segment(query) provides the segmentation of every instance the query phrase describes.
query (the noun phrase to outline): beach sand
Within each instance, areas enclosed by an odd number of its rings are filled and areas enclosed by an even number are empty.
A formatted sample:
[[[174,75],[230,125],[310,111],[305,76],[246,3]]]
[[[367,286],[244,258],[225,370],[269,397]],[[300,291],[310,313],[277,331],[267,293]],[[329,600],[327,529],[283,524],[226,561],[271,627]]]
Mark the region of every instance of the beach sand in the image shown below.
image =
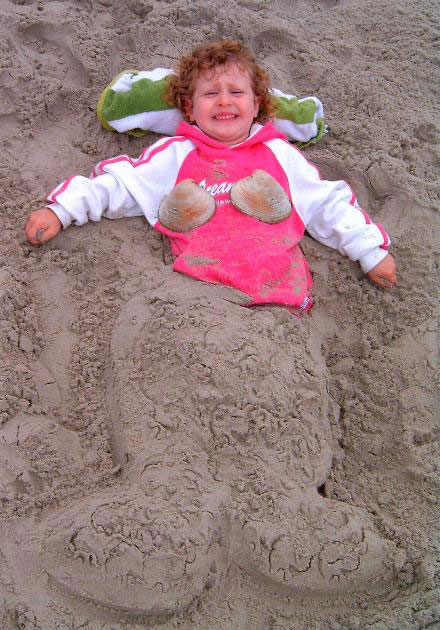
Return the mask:
[[[0,0],[0,235],[0,626],[5,629],[111,629],[134,628],[226,630],[408,630],[440,627],[439,578],[439,349],[438,334],[440,146],[440,7],[437,0],[237,0],[218,3],[213,0]],[[300,320],[278,307],[242,309],[228,290],[199,284],[172,272],[169,246],[141,217],[68,228],[39,249],[26,243],[22,229],[29,212],[40,207],[49,191],[70,174],[89,174],[98,160],[122,153],[136,156],[157,137],[134,138],[102,130],[94,110],[101,91],[121,69],[169,67],[194,45],[224,36],[243,39],[270,73],[274,87],[299,96],[316,95],[322,100],[330,134],[304,152],[328,179],[347,179],[370,215],[390,232],[399,272],[398,286],[387,292],[370,285],[357,264],[307,237],[302,244],[314,275],[315,308]]]

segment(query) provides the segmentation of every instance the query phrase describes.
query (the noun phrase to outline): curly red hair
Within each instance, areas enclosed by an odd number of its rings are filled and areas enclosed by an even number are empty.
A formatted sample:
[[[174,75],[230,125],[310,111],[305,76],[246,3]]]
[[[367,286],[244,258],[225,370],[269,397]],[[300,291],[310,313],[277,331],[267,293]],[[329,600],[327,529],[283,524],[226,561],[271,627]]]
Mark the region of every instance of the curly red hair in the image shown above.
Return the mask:
[[[230,39],[223,39],[216,42],[201,45],[197,47],[189,54],[181,57],[178,63],[176,73],[169,76],[165,96],[166,100],[181,111],[183,115],[187,118],[187,103],[192,98],[195,88],[195,82],[200,75],[214,69],[218,66],[223,66],[229,64],[235,64],[242,69],[249,72],[254,93],[260,100],[259,110],[255,120],[262,123],[268,120],[274,113],[271,95],[269,91],[270,85],[269,77],[266,71],[257,64],[251,50],[238,41]]]

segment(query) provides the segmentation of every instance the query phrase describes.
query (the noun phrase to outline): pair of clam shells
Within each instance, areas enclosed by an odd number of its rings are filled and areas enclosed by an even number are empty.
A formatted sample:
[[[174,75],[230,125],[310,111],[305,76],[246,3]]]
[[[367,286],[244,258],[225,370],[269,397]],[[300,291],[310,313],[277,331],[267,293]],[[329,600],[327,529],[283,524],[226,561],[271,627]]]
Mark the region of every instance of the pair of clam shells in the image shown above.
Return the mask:
[[[279,223],[291,214],[291,203],[285,191],[272,176],[262,170],[255,170],[251,175],[239,181],[232,186],[230,193],[231,202],[238,210],[263,222],[271,224]],[[173,190],[162,202],[159,209],[159,219],[162,225],[175,232],[185,232],[200,226],[209,221],[214,214],[216,205],[213,197],[191,179],[186,179],[179,183]]]

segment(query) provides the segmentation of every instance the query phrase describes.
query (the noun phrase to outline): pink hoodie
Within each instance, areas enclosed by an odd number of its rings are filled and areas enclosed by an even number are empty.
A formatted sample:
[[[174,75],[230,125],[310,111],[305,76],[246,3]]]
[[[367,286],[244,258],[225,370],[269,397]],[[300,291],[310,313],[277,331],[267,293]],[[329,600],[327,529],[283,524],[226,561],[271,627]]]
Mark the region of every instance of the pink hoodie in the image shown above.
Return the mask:
[[[174,270],[206,282],[228,285],[246,293],[251,299],[249,305],[276,303],[308,310],[312,304],[310,294],[312,283],[311,274],[303,254],[298,245],[304,234],[304,225],[294,208],[288,218],[277,224],[266,224],[237,210],[230,201],[229,190],[234,183],[250,175],[257,169],[262,169],[276,179],[291,199],[287,176],[272,152],[264,143],[275,138],[285,139],[270,123],[239,145],[230,148],[207,136],[197,128],[184,122],[178,126],[177,134],[191,140],[195,147],[186,157],[179,171],[176,184],[189,177],[213,195],[216,202],[216,212],[209,222],[188,232],[180,233],[173,232],[157,222],[154,228],[170,237],[173,252],[177,257],[173,265]]]

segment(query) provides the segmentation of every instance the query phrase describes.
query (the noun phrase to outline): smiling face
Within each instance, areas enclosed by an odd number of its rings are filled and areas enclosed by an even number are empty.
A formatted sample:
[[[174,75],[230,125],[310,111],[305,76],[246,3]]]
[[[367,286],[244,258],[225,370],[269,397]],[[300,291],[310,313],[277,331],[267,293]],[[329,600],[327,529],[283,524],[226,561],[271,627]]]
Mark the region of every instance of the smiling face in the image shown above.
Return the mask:
[[[197,78],[193,95],[187,103],[187,117],[192,121],[208,136],[226,145],[230,146],[240,143],[248,137],[250,128],[254,119],[258,114],[260,99],[256,97],[252,88],[251,78],[248,71],[242,69],[235,64],[229,64],[225,66],[218,66],[213,72],[201,75]]]

